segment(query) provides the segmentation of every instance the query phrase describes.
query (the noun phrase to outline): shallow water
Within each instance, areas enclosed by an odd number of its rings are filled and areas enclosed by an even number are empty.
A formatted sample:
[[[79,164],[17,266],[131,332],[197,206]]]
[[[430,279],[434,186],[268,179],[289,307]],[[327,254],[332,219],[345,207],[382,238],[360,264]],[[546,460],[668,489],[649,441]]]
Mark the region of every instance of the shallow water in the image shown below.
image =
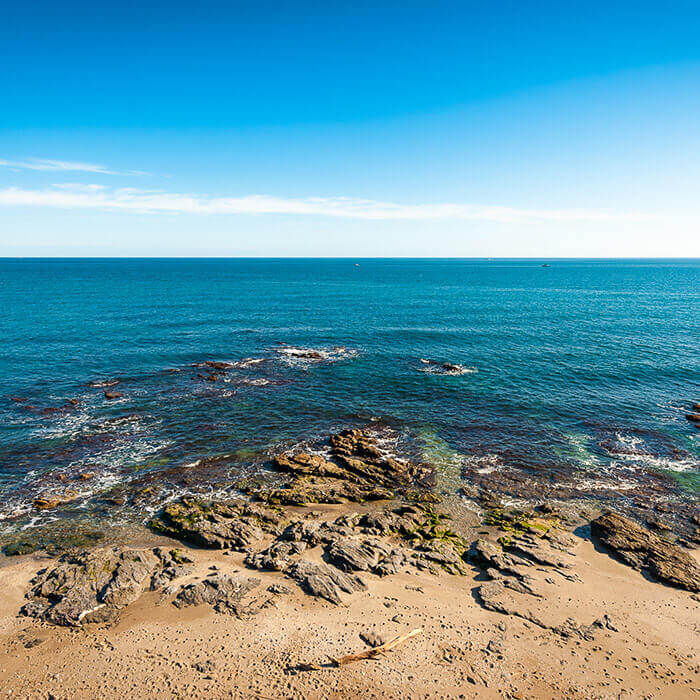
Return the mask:
[[[700,260],[577,261],[489,260],[259,260],[0,260],[0,529],[33,526],[66,515],[118,519],[149,512],[181,490],[218,490],[231,474],[255,472],[271,449],[321,437],[335,429],[377,418],[393,427],[408,453],[440,466],[443,489],[495,488],[517,499],[579,495],[620,501],[641,499],[690,504],[699,486],[700,433],[684,416],[700,397]],[[116,495],[124,483],[152,488],[140,509],[131,502],[106,507],[99,498]],[[70,495],[67,508],[42,512],[31,508],[32,499],[48,493]],[[211,382],[211,368],[194,366],[208,359],[239,363]],[[464,370],[446,372],[421,360],[452,363]],[[104,390],[122,393],[123,397],[107,400]],[[227,458],[211,464],[200,459],[223,456]],[[93,386],[116,378],[116,386]]]

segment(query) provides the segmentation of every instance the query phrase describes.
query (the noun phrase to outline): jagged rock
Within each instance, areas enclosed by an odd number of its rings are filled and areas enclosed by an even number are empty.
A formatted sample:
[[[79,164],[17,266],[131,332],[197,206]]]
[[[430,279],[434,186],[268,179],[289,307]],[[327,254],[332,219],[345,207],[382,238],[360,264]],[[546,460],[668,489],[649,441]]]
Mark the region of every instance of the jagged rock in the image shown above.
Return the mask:
[[[557,615],[547,600],[534,599],[530,596],[508,587],[503,579],[486,582],[476,589],[477,598],[484,608],[506,615],[519,617],[529,621],[543,629],[549,630],[564,638],[577,637],[587,640],[592,640],[596,631],[603,628],[604,624],[599,621],[595,621],[590,625],[581,625],[571,618],[558,622]]]
[[[317,597],[321,597],[335,604],[342,604],[340,592],[351,593],[366,590],[366,586],[358,576],[347,574],[327,565],[316,563],[302,559],[292,564],[285,570],[286,574],[297,581],[307,593]]]
[[[259,579],[225,574],[216,574],[203,580],[183,586],[173,602],[176,607],[180,608],[188,606],[207,604],[212,606],[218,612],[226,612],[235,614],[239,616],[252,612],[252,608],[243,602],[244,597],[261,583]]]
[[[154,554],[161,560],[163,568],[154,574],[151,580],[150,589],[153,591],[161,589],[168,585],[173,580],[189,573],[191,568],[186,565],[193,563],[193,560],[186,555],[182,550],[176,549],[169,549],[158,547],[153,550]]]
[[[520,566],[532,566],[533,562],[529,560],[523,560],[512,556],[505,552],[498,546],[491,542],[484,539],[478,539],[473,545],[470,554],[470,559],[477,561],[508,575],[520,575],[515,567]]]
[[[531,576],[525,575],[511,576],[507,576],[497,569],[487,568],[486,575],[492,580],[502,582],[504,586],[519,593],[528,594],[540,598],[544,597],[541,593],[537,592],[534,587],[534,580]]]
[[[153,529],[178,539],[186,540],[205,547],[215,549],[233,549],[243,552],[263,536],[263,527],[269,530],[272,523],[263,521],[260,513],[250,509],[250,504],[235,501],[221,502],[206,502],[191,498],[185,497],[178,501],[167,505],[158,518],[150,523]]]
[[[58,625],[75,626],[85,623],[114,620],[121,609],[138,599],[145,590],[150,587],[153,579],[162,576],[163,571],[176,567],[178,563],[165,553],[158,555],[152,550],[136,550],[111,547],[62,556],[55,567],[48,569],[33,580],[34,586],[26,596],[31,600],[22,609],[22,614],[41,618]]]
[[[306,543],[302,541],[279,541],[272,544],[269,548],[257,553],[251,553],[246,556],[244,563],[249,567],[262,570],[272,570],[281,571],[289,565],[290,561],[290,557],[302,553],[306,548]]]
[[[305,477],[296,480],[279,488],[257,491],[256,497],[268,503],[276,505],[288,505],[305,506],[311,504],[341,504],[350,502],[359,503],[368,501],[385,500],[391,499],[394,495],[392,491],[383,487],[360,484],[329,478]]]
[[[276,467],[282,470],[291,472],[298,475],[329,476],[343,479],[347,478],[347,474],[346,470],[330,461],[325,459],[319,455],[314,455],[302,452],[294,455],[279,454],[272,460]]]
[[[403,460],[399,460],[383,453],[370,431],[361,429],[348,429],[329,437],[331,453],[329,458],[305,452],[277,455],[272,461],[278,469],[292,473],[297,479],[284,488],[258,492],[258,497],[272,503],[303,505],[310,503],[337,503],[389,499],[393,497],[393,489],[417,483],[427,485],[434,474],[434,469],[417,466]]]
[[[592,534],[621,560],[630,566],[650,575],[661,582],[693,592],[700,592],[700,569],[693,558],[679,547],[663,540],[657,535],[636,523],[618,514],[609,512],[590,522]]]
[[[519,557],[524,560],[530,560],[537,564],[559,569],[570,569],[572,564],[564,559],[555,551],[541,540],[526,535],[518,538],[514,538],[509,544],[505,545],[507,551]]]
[[[386,554],[378,547],[369,542],[359,542],[346,538],[334,540],[326,550],[326,554],[330,563],[341,570],[346,572],[359,571],[368,571],[374,568],[378,564],[380,556]]]
[[[413,532],[425,519],[425,513],[419,508],[412,506],[402,506],[398,508],[365,514],[361,516],[358,522],[358,526],[369,534],[383,535],[397,533],[403,536],[410,536]]]
[[[288,541],[297,542],[301,541],[305,542],[311,547],[319,545],[321,541],[319,534],[320,523],[306,520],[301,520],[287,526],[280,536],[280,539]]]
[[[451,543],[447,541],[433,540],[424,543],[415,548],[413,555],[416,559],[423,559],[435,564],[442,569],[451,574],[457,574],[462,575],[466,573],[466,569],[464,565],[463,553]]]

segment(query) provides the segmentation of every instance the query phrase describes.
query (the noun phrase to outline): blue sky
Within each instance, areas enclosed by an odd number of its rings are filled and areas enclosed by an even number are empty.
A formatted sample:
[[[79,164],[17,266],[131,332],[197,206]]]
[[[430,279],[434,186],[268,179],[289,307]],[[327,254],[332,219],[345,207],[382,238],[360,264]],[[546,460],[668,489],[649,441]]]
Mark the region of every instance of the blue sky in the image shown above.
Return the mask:
[[[654,3],[470,2],[332,3],[228,2],[209,3],[27,3],[4,7],[0,37],[0,255],[700,256],[700,6],[695,2]]]

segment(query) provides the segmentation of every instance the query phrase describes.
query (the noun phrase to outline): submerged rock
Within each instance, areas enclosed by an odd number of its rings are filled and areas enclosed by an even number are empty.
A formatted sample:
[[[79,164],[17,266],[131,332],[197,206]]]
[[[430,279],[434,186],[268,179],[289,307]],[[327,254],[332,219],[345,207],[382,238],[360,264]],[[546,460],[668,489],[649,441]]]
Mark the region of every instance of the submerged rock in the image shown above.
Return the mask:
[[[425,373],[456,376],[468,373],[472,373],[476,371],[474,368],[466,367],[456,363],[445,362],[429,359],[421,359],[420,362],[422,366],[420,370]]]
[[[76,554],[67,554],[60,558],[55,567],[45,570],[33,580],[34,586],[27,595],[29,601],[22,609],[21,614],[40,618],[57,625],[78,626],[85,623],[110,621],[116,618],[120,610],[137,600],[145,590],[151,588],[155,578],[162,577],[169,581],[176,576],[182,561],[172,550],[137,550],[112,547],[97,549]]]
[[[693,558],[679,547],[663,540],[657,535],[631,520],[613,512],[609,512],[592,521],[591,526],[592,534],[621,560],[628,565],[643,572],[664,583],[693,592],[700,592],[700,569]]]

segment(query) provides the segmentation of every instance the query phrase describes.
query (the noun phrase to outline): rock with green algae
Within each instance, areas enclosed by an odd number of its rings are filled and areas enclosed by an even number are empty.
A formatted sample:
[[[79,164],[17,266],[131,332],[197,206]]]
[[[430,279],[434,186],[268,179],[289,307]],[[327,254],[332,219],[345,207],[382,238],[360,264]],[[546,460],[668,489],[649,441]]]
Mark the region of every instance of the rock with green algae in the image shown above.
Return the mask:
[[[264,532],[275,532],[285,519],[279,510],[237,500],[221,501],[207,501],[188,497],[184,497],[179,500],[166,505],[162,512],[151,522],[151,526],[155,531],[211,549],[230,549],[245,551],[254,543],[262,538]]]
[[[33,529],[17,536],[2,547],[3,553],[7,556],[15,556],[28,554],[37,551],[44,551],[48,554],[54,556],[71,550],[82,549],[93,545],[104,539],[105,533],[92,527],[68,524],[63,526],[52,523],[51,525]]]

